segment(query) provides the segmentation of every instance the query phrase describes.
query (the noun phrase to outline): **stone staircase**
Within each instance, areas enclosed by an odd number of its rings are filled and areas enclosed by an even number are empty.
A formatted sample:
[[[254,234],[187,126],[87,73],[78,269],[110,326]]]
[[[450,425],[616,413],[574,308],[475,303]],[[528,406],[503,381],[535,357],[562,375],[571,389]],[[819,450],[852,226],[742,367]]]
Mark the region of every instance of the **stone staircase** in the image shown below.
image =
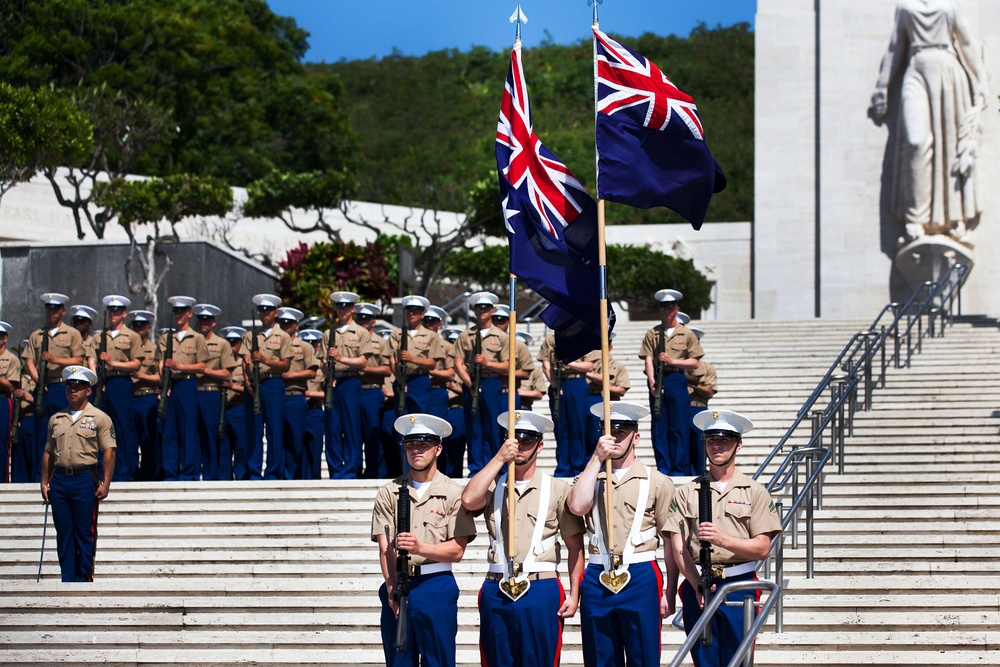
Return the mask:
[[[96,581],[92,584],[60,584],[50,524],[41,583],[36,583],[43,508],[35,486],[13,485],[0,489],[0,630],[0,664],[221,665],[256,663],[344,665],[382,664],[375,591],[382,582],[368,528],[376,481],[116,484],[101,509]],[[909,370],[890,370],[886,388],[876,392],[874,412],[859,414],[847,446],[846,475],[828,474],[816,526],[816,579],[805,580],[805,549],[786,546],[786,590],[783,634],[768,629],[758,640],[756,665],[815,664],[1000,664],[1000,492],[1000,435],[999,328],[969,321],[948,330],[946,338],[927,341]],[[713,404],[747,413],[757,424],[741,455],[742,469],[752,472],[788,426],[799,406],[853,333],[868,322],[818,321],[778,323],[705,323],[704,348],[719,370],[721,392]],[[459,664],[478,665],[476,595],[482,576],[487,541],[480,535],[455,570],[461,589],[458,646]],[[633,376],[629,399],[645,402],[641,365],[635,354],[648,323],[620,324],[615,350]],[[572,618],[564,634],[563,665],[581,664],[579,622]],[[664,662],[669,661],[684,635],[668,625],[663,630]],[[543,469],[554,467],[552,445],[541,456]],[[651,462],[648,437],[643,438],[640,455]]]

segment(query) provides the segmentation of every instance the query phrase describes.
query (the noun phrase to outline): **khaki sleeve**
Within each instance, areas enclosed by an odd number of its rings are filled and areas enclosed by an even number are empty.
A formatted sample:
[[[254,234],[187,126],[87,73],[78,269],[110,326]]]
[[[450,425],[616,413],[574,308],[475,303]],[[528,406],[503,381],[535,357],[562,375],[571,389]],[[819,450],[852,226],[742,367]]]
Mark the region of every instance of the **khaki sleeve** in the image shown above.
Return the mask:
[[[673,481],[668,477],[654,470],[654,481],[656,485],[656,493],[654,503],[654,509],[655,521],[657,532],[662,533],[668,532],[667,527],[671,510],[674,505],[676,490]]]
[[[517,356],[516,363],[518,369],[531,373],[535,367],[529,350],[526,344],[516,345]]]
[[[6,371],[5,378],[13,384],[16,389],[20,382],[21,373],[20,368],[20,361],[12,355],[13,359],[12,362]]]
[[[469,537],[470,543],[475,537],[477,532],[474,515],[462,506],[460,494],[452,499],[451,516],[449,531],[452,538],[463,537]]]
[[[154,360],[158,362],[165,357],[166,351],[166,338],[169,333],[161,334],[156,346],[156,350],[154,356]]]
[[[655,354],[656,346],[656,342],[655,340],[657,333],[655,329],[650,329],[645,335],[639,351],[638,356],[641,360],[647,357],[653,357]]]
[[[448,351],[446,343],[439,335],[435,333],[431,341],[428,351],[428,357],[435,360],[437,363],[436,365],[438,370],[445,368],[445,361],[448,355]]]
[[[560,491],[557,498],[558,506],[559,528],[560,534],[563,539],[585,532],[586,528],[585,523],[583,518],[572,514],[568,509],[567,504],[570,488],[569,484],[560,481],[559,485]]]
[[[222,352],[220,356],[220,368],[231,371],[235,368],[240,365],[232,351],[231,347],[227,341],[222,348]]]
[[[34,360],[37,362],[40,356],[40,348],[42,331],[38,330],[31,334],[28,339],[28,343],[25,348],[21,353],[21,358],[25,360],[30,359]]]
[[[131,344],[129,352],[129,360],[141,359],[145,357],[141,337],[133,332],[131,336],[130,335]]]
[[[53,434],[55,419],[49,418],[47,426],[47,432],[45,448],[44,449],[52,455],[55,451],[55,440]]]
[[[282,344],[278,352],[278,359],[281,360],[291,359],[294,355],[291,349],[291,343],[290,339],[287,335],[281,337]]]
[[[682,509],[685,505],[687,495],[690,491],[691,483],[688,483],[679,488],[676,488],[666,514],[661,530],[662,533],[681,533],[681,526],[685,521],[686,518]]]
[[[396,500],[390,489],[391,483],[383,486],[378,490],[373,510],[371,532],[371,541],[377,542],[378,536],[387,534],[391,541],[395,536],[395,508]]]
[[[370,343],[371,341],[371,333],[366,329],[359,327],[359,356],[364,356],[366,360],[372,356],[373,354]]]
[[[781,521],[775,504],[766,489],[758,483],[754,483],[752,487],[752,498],[751,505],[752,509],[749,526],[751,537],[763,534],[781,531]]]
[[[99,450],[103,452],[108,449],[116,449],[116,435],[113,423],[109,416],[103,413],[97,421],[97,438]]]
[[[690,339],[688,349],[688,357],[691,358],[700,359],[704,356],[704,352],[697,338],[693,332],[689,332]]]
[[[311,343],[305,343],[303,346],[303,365],[306,370],[313,369],[318,370],[320,367],[320,362],[316,356]]]
[[[198,338],[196,341],[196,363],[208,362],[209,355],[206,341],[205,341],[204,337],[199,334]]]
[[[85,350],[81,334],[75,329],[71,327],[70,330],[70,352],[73,357],[85,355]]]

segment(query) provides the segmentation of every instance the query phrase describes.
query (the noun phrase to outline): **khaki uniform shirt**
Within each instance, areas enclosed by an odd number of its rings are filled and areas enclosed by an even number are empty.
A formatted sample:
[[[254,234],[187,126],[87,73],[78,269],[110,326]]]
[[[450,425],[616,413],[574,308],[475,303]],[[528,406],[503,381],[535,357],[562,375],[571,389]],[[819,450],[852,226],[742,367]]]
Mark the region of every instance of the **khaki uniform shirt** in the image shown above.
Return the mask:
[[[631,387],[630,379],[627,371],[624,365],[614,359],[610,359],[609,364],[609,385],[612,387],[624,388],[627,392]],[[602,387],[600,383],[596,383],[588,382],[588,393],[592,395],[602,395]],[[595,363],[593,372],[601,374],[603,364],[599,358]],[[619,400],[622,398],[611,393],[610,400]]]
[[[231,345],[228,340],[213,332],[211,338],[206,339],[205,343],[208,355],[206,362],[206,369],[213,370],[227,370],[231,371],[240,364],[233,354]],[[210,377],[203,373],[198,373],[198,389],[209,388],[217,390],[221,388],[222,382]]]
[[[61,322],[54,335],[49,335],[49,344],[48,351],[57,358],[85,357],[85,351],[82,338],[78,330]],[[22,359],[33,359],[37,369],[41,362],[43,329],[35,330],[30,336],[28,343],[21,355]],[[62,382],[62,366],[55,364],[47,364],[46,383]]]
[[[90,338],[92,342],[87,354],[87,358],[95,358],[98,362],[97,368],[100,369],[99,352],[102,338],[107,336],[106,349],[112,362],[126,362],[143,358],[144,349],[141,337],[134,331],[123,325],[116,335],[112,337],[110,331],[106,332],[102,331]],[[124,376],[131,376],[132,372],[109,368],[107,370],[107,377]]]
[[[242,365],[240,363],[232,369],[230,380],[230,386],[243,386],[245,382],[245,377]],[[226,403],[227,407],[242,404],[244,399],[243,391],[235,391],[231,389],[226,389]]]
[[[688,388],[690,399],[690,405],[696,407],[707,407],[707,400],[702,396],[694,394],[694,387],[698,385],[704,385],[709,387],[715,392],[717,392],[717,376],[715,367],[704,359],[700,359],[698,368],[687,370],[685,372],[688,383]]]
[[[316,358],[312,343],[304,341],[296,337],[290,341],[290,349],[292,353],[292,360],[289,369],[289,373],[311,369],[318,370],[320,366],[319,360]],[[286,395],[304,395],[309,381],[303,378],[295,380],[285,380]]]
[[[556,354],[555,339],[554,332],[550,331],[543,340],[538,353],[537,360],[544,362],[549,362],[553,373],[556,365],[562,363],[558,361]],[[601,356],[601,350],[594,350],[574,361],[596,363],[600,362]],[[561,375],[561,379],[573,379],[582,377],[586,374],[566,368],[564,367]]]
[[[516,562],[523,563],[529,552],[533,535],[541,510],[539,506],[541,490],[541,472],[537,468],[527,487],[519,491],[515,484],[515,532]],[[563,539],[584,533],[585,527],[583,519],[568,512],[566,503],[571,487],[566,481],[550,477],[551,491],[544,517],[545,526],[541,537],[543,541],[559,534]],[[484,510],[486,524],[491,540],[488,558],[490,564],[506,563],[506,553],[497,553],[494,544],[496,529],[493,513],[494,497],[497,492],[497,480],[490,485]],[[498,489],[503,494],[501,520],[505,551],[509,546],[506,483]],[[561,561],[558,545],[554,543],[551,548],[535,555],[534,562],[557,563]]]
[[[339,351],[341,356],[347,358],[355,358],[363,355],[368,359],[373,352],[370,343],[372,337],[370,332],[352,319],[350,323],[341,327],[333,328],[324,332],[320,348],[320,354],[324,361],[328,358],[331,341],[335,341],[335,348]],[[338,362],[334,366],[335,377],[345,376],[350,378],[355,376],[360,372]]]
[[[88,402],[75,422],[68,410],[60,411],[51,417],[48,424],[48,432],[45,450],[53,456],[55,465],[62,467],[93,465],[98,464],[101,452],[110,448],[116,448],[116,436],[111,418]]]
[[[317,367],[317,372],[315,377],[307,380],[306,383],[307,391],[312,392],[325,392],[325,375],[323,367],[320,364],[318,358],[314,357]],[[313,397],[307,397],[307,406],[311,409],[323,407],[325,398]]]
[[[19,387],[21,375],[20,369],[21,367],[21,360],[7,348],[0,355],[0,377],[8,380],[12,385],[15,390]],[[9,396],[12,394],[0,390],[0,395]]]
[[[418,541],[434,544],[442,543],[454,538],[469,536],[470,541],[477,535],[474,516],[462,507],[461,498],[463,487],[458,485],[442,472],[437,471],[421,500],[406,475],[411,502],[410,515],[410,530]],[[402,483],[402,476],[379,488],[373,512],[371,534],[372,541],[377,542],[379,535],[386,535],[391,545],[395,539],[398,498]],[[418,565],[429,562],[424,557],[411,554],[411,562]]]
[[[173,332],[172,357],[177,363],[186,365],[207,362],[208,358],[208,350],[205,339],[200,333],[188,329],[182,340],[178,338],[177,332]],[[160,338],[155,355],[157,362],[163,360],[166,355],[167,332],[163,332]],[[180,372],[175,369],[172,373],[172,381],[194,378],[196,374],[185,372]]]
[[[262,330],[256,333],[259,350],[265,360],[281,361],[292,358],[291,343],[291,337],[275,323],[266,335]],[[241,349],[242,354],[247,358],[252,366],[252,353],[253,349],[252,340],[253,332],[248,332],[243,341]],[[275,377],[280,377],[280,373],[271,370],[269,366],[262,364],[260,368],[260,377],[261,381]]]
[[[650,483],[640,532],[649,534],[648,539],[634,545],[634,553],[642,553],[656,550],[660,544],[659,535],[666,530],[669,509],[674,498],[675,488],[672,480],[654,468],[648,468],[637,459],[620,481],[613,473],[614,533],[615,552],[621,553],[625,548],[635,515],[638,500],[640,479],[649,477]],[[605,474],[603,467],[598,476],[598,488],[593,501],[598,507],[602,533],[607,538],[607,527],[605,492]],[[593,522],[593,512],[588,512],[585,518],[590,539],[589,553],[595,555],[600,553]]]
[[[36,383],[26,371],[21,376],[21,388],[23,389],[25,397],[20,400],[21,408],[21,418],[23,419],[27,416],[33,414],[35,403],[26,399],[29,394],[33,396],[36,387]]]
[[[520,383],[519,389],[540,392],[544,395],[547,390],[548,385],[541,367],[535,367],[531,372],[529,379]],[[522,403],[535,399],[526,399],[522,396]],[[526,404],[526,409],[529,407]]]
[[[453,343],[451,354],[453,358],[461,358],[470,377],[474,376],[475,360],[475,336],[482,336],[482,353],[487,362],[506,362],[509,356],[508,341],[508,335],[496,327],[492,326],[483,332],[474,327],[463,331]],[[481,372],[481,378],[492,377],[506,377],[506,370],[502,373],[484,367]]]
[[[435,370],[443,370],[447,353],[447,343],[436,333],[420,325],[416,331],[408,332],[409,338],[407,344],[407,351],[416,358],[435,360]],[[393,359],[397,358],[401,337],[402,329],[396,329],[391,334],[388,340],[388,352]],[[424,375],[428,372],[411,363],[407,363],[406,371],[407,375]]]
[[[722,533],[736,538],[751,538],[764,533],[781,532],[781,523],[774,503],[763,485],[737,470],[723,491],[716,482],[711,483],[713,499],[713,521]],[[690,555],[697,563],[700,553],[700,541],[697,536],[699,517],[698,481],[692,481],[679,487],[674,501],[670,506],[666,529],[669,533],[681,533]],[[746,561],[725,549],[713,544],[712,551],[712,564],[738,564]]]
[[[696,335],[684,325],[678,324],[665,341],[664,350],[670,358],[678,360],[691,358],[699,359],[705,355]],[[659,341],[661,333],[665,334],[665,327],[661,324],[647,331],[642,343],[638,356],[642,359],[652,356],[655,365]],[[664,372],[675,372],[673,367],[665,366]]]
[[[148,338],[143,342],[140,336],[141,352],[141,357],[140,366],[138,370],[139,373],[151,375],[157,375],[159,372],[156,356],[156,346],[152,339]],[[159,389],[159,383],[151,383],[138,379],[133,376],[133,391],[135,395],[142,395],[152,393]]]
[[[368,342],[367,367],[370,368],[389,365],[388,360],[389,350],[388,345],[388,341],[380,336],[371,335]],[[383,385],[386,376],[366,372],[362,372],[361,379],[363,389],[379,388]]]

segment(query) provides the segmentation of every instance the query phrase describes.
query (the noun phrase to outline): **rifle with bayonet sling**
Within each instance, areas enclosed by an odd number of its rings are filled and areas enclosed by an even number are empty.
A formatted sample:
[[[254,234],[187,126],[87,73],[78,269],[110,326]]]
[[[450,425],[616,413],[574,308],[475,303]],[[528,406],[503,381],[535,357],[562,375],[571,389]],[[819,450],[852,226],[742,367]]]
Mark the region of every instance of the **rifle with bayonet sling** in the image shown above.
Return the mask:
[[[398,612],[395,646],[396,652],[405,652],[407,647],[408,598],[410,585],[410,557],[408,551],[397,549],[396,565],[397,581],[393,594],[398,604]],[[396,523],[396,534],[398,540],[398,534],[410,532],[410,503],[409,486],[405,473],[400,487],[397,504]],[[405,442],[402,448],[403,468],[405,472]]]
[[[705,607],[708,605],[713,584],[712,557],[712,545],[704,540],[700,542],[699,562],[701,573],[699,588]],[[712,507],[713,503],[710,474],[707,470],[699,479],[698,497],[699,505],[699,523],[712,523]],[[703,646],[711,646],[712,642],[711,623],[706,623],[701,642]]]
[[[399,385],[400,389],[397,398],[396,414],[399,416],[406,414],[406,405],[405,405],[407,385],[407,374],[406,363],[403,359],[403,354],[408,351],[408,342],[409,334],[405,322],[403,326],[400,330],[400,342],[397,363],[397,367],[399,370]],[[403,468],[405,471],[405,464]]]
[[[161,392],[159,400],[158,412],[161,419],[166,417],[168,407],[168,396],[171,386],[173,369],[167,366],[166,361],[173,358],[173,340],[174,328],[167,328],[165,333],[166,337],[164,361],[163,367]]]
[[[662,410],[664,365],[659,356],[665,352],[665,345],[666,331],[660,331],[658,338],[656,356],[655,379],[654,395],[653,418],[658,420],[661,416]]]
[[[562,362],[556,359],[552,371],[552,407],[551,414],[553,421],[560,419],[561,394],[561,386],[562,382],[563,366]]]
[[[331,360],[328,351],[327,358],[327,366],[328,372],[325,379],[324,410],[329,411],[333,408],[334,388],[334,372],[335,362]],[[330,331],[331,337],[330,344],[332,349],[337,349],[337,329],[335,325]]]
[[[49,350],[49,336],[47,318],[41,331],[42,339],[40,362],[37,369],[38,377],[35,396],[36,414],[44,414],[44,405],[47,381],[47,363],[43,357]]]
[[[253,312],[252,310],[251,325],[251,355],[252,363],[253,403],[254,414],[258,415],[262,414],[260,387],[260,362],[255,358],[259,350],[259,344],[257,331],[254,325],[255,321]]]
[[[473,417],[478,416],[480,387],[481,381],[481,365],[475,358],[482,354],[482,334],[478,325],[475,330],[473,350],[474,356],[474,362],[473,381],[470,411]]]
[[[105,385],[107,377],[107,367],[102,357],[107,351],[107,340],[108,336],[107,323],[107,310],[104,310],[104,316],[103,329],[102,329],[97,361],[97,372],[98,380],[94,392],[94,406],[100,409],[102,408]]]

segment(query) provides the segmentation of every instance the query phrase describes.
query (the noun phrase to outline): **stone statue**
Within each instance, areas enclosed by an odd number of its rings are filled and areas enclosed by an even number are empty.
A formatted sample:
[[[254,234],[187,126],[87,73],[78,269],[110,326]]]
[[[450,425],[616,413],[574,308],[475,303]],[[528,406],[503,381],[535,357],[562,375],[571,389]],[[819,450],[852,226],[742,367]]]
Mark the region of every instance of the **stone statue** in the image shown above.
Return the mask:
[[[888,147],[889,212],[905,229],[906,236],[900,239],[900,245],[928,235],[946,235],[960,241],[978,222],[980,211],[976,188],[976,163],[981,132],[980,117],[986,106],[987,77],[983,53],[957,0],[899,0],[895,15],[895,24],[888,50],[882,61],[869,113],[878,126],[889,117],[895,124],[894,144]],[[898,108],[890,108],[890,92],[898,89]]]

